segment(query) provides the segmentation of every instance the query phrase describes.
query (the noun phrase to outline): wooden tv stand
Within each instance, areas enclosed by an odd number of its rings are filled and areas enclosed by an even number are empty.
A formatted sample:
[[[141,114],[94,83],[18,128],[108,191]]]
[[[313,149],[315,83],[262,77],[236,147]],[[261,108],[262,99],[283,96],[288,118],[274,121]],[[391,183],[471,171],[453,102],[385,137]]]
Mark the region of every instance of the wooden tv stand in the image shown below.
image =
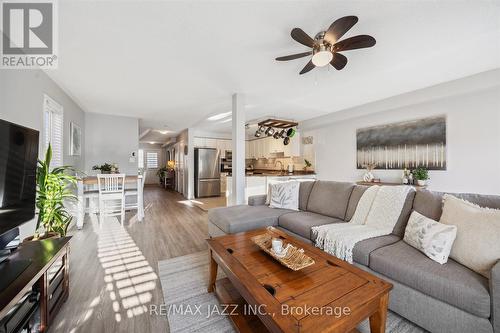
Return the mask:
[[[69,259],[68,255],[69,249],[69,241],[72,237],[64,237],[28,242],[21,244],[17,250],[8,258],[12,261],[19,260],[31,260],[30,264],[9,286],[0,292],[0,320],[6,316],[18,303],[28,293],[35,287],[40,293],[39,303],[40,313],[40,332],[45,332],[50,325],[58,311],[69,295]],[[0,280],[2,275],[0,270]]]

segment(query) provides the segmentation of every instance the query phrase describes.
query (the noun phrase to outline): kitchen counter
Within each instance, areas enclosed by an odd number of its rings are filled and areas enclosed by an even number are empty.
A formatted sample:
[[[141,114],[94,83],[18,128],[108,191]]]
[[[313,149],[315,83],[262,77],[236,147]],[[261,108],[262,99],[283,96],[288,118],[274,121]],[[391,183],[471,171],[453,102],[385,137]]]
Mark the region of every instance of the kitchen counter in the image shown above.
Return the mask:
[[[267,170],[254,170],[258,172],[254,174],[247,174],[245,178],[245,203],[247,202],[249,196],[267,194],[267,190],[270,183],[289,180],[305,181],[317,179],[314,172],[297,171],[293,173],[280,173],[279,171]],[[226,190],[227,204],[232,206],[232,178],[229,174],[227,177],[227,186]]]
[[[246,170],[246,176],[265,177],[269,176],[276,177],[288,177],[310,175],[315,175],[317,174],[313,171],[295,171],[292,173],[286,172],[288,171],[283,172],[275,170],[258,170],[250,171]],[[231,173],[226,176],[231,177]]]

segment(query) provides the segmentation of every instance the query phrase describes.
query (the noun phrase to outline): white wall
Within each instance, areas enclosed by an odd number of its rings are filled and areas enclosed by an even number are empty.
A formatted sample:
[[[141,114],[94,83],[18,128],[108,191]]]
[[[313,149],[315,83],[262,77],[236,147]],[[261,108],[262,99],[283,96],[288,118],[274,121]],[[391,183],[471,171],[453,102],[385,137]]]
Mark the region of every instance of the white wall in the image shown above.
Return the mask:
[[[74,122],[82,128],[82,148],[85,142],[84,127],[85,127],[84,112],[64,91],[41,70],[0,70],[0,118],[15,123],[40,131],[40,156],[43,156],[44,151],[43,142],[43,97],[45,93],[64,107],[64,164],[73,166],[78,169],[83,169],[85,157],[83,151],[81,156],[69,156],[69,137],[70,122]]]
[[[85,122],[85,131],[86,135],[85,148],[85,172],[92,174],[91,167],[97,164],[112,163],[117,163],[119,167],[120,172],[128,174],[137,174],[138,170],[137,155],[139,144],[139,128],[138,119],[134,118],[91,113],[86,113]],[[130,162],[129,159],[134,151],[136,158],[134,162]]]
[[[330,121],[325,117],[312,120],[301,124],[305,136],[312,135],[314,139],[315,163],[319,179],[354,181],[359,181],[365,171],[356,169],[356,129],[366,127],[442,114],[447,115],[447,149],[448,169],[444,171],[430,171],[430,189],[442,191],[461,192],[472,192],[488,194],[500,194],[500,76],[497,70],[496,74],[497,85],[492,87],[488,82],[486,89],[478,91],[476,84],[469,87],[473,91],[465,94],[462,90],[459,95],[448,96],[416,104],[390,108],[390,100],[383,101],[388,110],[353,118]],[[401,170],[375,170],[375,175],[384,181],[399,181],[401,177]],[[354,115],[368,109],[378,107],[377,102],[350,110]],[[446,88],[446,83],[435,87],[427,88],[428,96],[434,96],[434,90]],[[468,77],[459,82],[455,81],[450,85],[466,86],[472,83]],[[426,94],[422,91],[418,91],[419,97]],[[321,122],[329,124],[325,126],[319,126]],[[473,77],[475,83],[479,77]],[[394,100],[401,101],[398,96]],[[491,78],[490,72],[487,77]]]
[[[84,112],[64,91],[41,70],[0,70],[0,118],[15,123],[40,131],[39,156],[44,157],[43,136],[43,95],[46,94],[63,106],[64,112],[64,140],[63,147],[64,151],[63,158],[64,164],[71,165],[80,170],[84,168],[85,155],[82,150],[82,156],[69,156],[69,135],[70,121],[78,124],[82,129],[82,148],[85,142],[85,130]],[[35,227],[35,220],[23,225],[20,229],[21,237],[23,238],[33,234]]]

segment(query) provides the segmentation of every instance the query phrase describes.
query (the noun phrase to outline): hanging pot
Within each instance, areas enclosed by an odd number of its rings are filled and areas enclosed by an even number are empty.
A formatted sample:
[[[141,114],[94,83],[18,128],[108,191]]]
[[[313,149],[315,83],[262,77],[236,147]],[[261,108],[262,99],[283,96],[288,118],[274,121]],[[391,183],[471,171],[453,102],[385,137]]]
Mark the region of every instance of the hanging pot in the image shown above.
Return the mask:
[[[268,127],[265,132],[265,133],[267,136],[271,136],[273,135],[275,131],[274,128],[270,127]]]
[[[280,139],[281,138],[284,138],[286,135],[286,130],[284,129],[282,129],[279,134]]]
[[[293,137],[295,134],[295,129],[293,128],[289,128],[287,131],[287,137]]]
[[[264,126],[260,126],[258,130],[258,131],[262,133],[266,130]]]
[[[283,144],[286,145],[288,145],[290,142],[290,137],[285,137],[287,138],[284,138]]]
[[[273,136],[274,139],[279,139],[280,137],[280,133],[277,131],[276,131]]]

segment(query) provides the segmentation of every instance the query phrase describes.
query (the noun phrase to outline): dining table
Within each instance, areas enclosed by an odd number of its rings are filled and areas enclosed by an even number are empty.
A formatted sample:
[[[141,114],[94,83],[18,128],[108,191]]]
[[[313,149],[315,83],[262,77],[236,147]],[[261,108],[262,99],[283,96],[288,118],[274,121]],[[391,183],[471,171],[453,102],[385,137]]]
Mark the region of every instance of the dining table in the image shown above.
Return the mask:
[[[89,188],[97,186],[98,182],[97,176],[84,176],[77,178],[78,215],[76,223],[77,229],[82,229],[84,221],[85,213],[85,196],[86,188]],[[130,184],[136,184],[138,208],[137,209],[137,220],[142,221],[144,217],[143,187],[142,180],[143,176],[141,175],[125,175],[125,185]]]

